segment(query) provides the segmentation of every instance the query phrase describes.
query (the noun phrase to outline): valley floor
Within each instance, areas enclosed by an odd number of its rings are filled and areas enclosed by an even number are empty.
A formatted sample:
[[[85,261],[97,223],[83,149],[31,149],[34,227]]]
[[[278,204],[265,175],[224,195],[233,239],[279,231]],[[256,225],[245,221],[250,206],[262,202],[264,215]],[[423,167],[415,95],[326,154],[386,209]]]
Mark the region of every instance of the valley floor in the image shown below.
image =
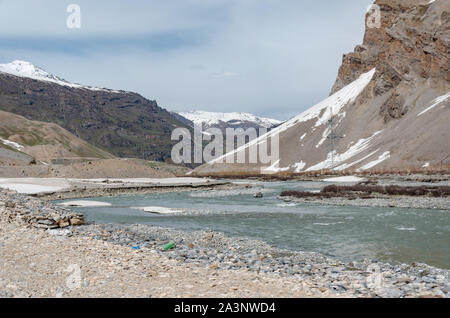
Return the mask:
[[[450,271],[435,268],[424,264],[392,265],[369,260],[345,263],[315,253],[291,252],[274,248],[262,242],[239,238],[231,238],[220,233],[209,231],[187,232],[146,225],[91,224],[78,226],[56,225],[52,220],[79,220],[81,215],[70,215],[70,211],[47,202],[8,191],[0,191],[0,297],[252,297],[450,297]],[[164,253],[161,247],[171,240],[178,242],[173,250]]]

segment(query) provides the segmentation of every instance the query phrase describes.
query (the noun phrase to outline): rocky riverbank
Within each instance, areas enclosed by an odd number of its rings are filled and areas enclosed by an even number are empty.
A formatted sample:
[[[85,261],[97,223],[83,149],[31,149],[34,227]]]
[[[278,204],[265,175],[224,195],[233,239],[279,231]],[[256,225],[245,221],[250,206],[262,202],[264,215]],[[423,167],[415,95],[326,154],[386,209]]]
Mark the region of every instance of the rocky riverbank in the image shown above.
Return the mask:
[[[246,185],[236,185],[226,181],[202,178],[176,177],[178,178],[109,178],[87,179],[53,178],[0,178],[0,188],[15,190],[21,193],[36,197],[46,201],[53,200],[57,200],[106,196],[111,196],[141,194],[170,192],[187,191],[194,191],[200,189],[225,189],[242,187]]]
[[[445,180],[431,179],[425,181],[410,180],[382,179],[378,180],[374,179],[364,181],[359,183],[343,185],[330,184],[324,187],[319,191],[285,191],[280,194],[279,199],[289,202],[302,203],[311,203],[342,206],[380,207],[399,208],[433,209],[440,210],[450,210],[450,183],[447,177]]]
[[[114,296],[163,297],[167,296],[254,297],[305,297],[450,297],[450,271],[435,268],[424,264],[396,265],[385,264],[372,260],[344,263],[316,253],[294,252],[278,249],[259,241],[228,237],[221,233],[210,231],[189,232],[143,225],[92,224],[45,230],[23,225],[32,225],[19,215],[40,215],[42,210],[53,215],[64,215],[68,210],[39,200],[10,192],[1,191],[0,202],[15,202],[14,209],[9,203],[1,205],[0,213],[2,221],[0,247],[3,271],[0,283],[0,296],[79,296],[83,297],[100,296]],[[73,290],[64,286],[63,275],[49,274],[53,267],[58,266],[61,273],[71,264],[79,264],[83,278],[80,288]],[[175,242],[175,248],[165,252],[161,248],[169,242]],[[60,285],[51,283],[59,278]]]
[[[180,192],[184,192],[200,190],[219,190],[240,188],[241,186],[232,184],[225,182],[213,182],[209,184],[189,185],[120,185],[108,184],[89,187],[78,187],[76,186],[67,191],[62,191],[47,193],[41,193],[34,196],[46,201],[73,199],[83,198],[106,197],[125,195],[148,194],[157,193]]]
[[[45,229],[52,229],[65,228],[71,226],[75,226],[84,224],[84,215],[77,213],[71,211],[37,199],[18,194],[13,191],[0,190],[0,220],[7,222],[16,222],[31,227]]]
[[[450,297],[450,271],[433,268],[424,264],[398,265],[393,265],[382,263],[372,260],[344,263],[316,253],[296,252],[274,248],[262,242],[243,238],[230,238],[221,233],[210,231],[187,232],[144,225],[135,225],[123,226],[103,225],[89,225],[75,229],[74,235],[88,235],[94,239],[130,247],[137,246],[152,249],[182,264],[195,264],[199,266],[214,268],[220,270],[246,270],[264,275],[272,275],[296,279],[300,283],[306,283],[314,293],[326,292],[336,296],[344,295],[356,297]],[[162,247],[172,241],[176,243],[176,248],[167,252],[160,251]]]
[[[353,198],[351,199],[342,197],[330,198],[298,198],[290,196],[285,197],[278,197],[285,202],[302,203],[306,203],[321,204],[341,206],[377,207],[402,208],[429,209],[438,210],[450,210],[450,198],[416,197],[403,197],[369,198]]]

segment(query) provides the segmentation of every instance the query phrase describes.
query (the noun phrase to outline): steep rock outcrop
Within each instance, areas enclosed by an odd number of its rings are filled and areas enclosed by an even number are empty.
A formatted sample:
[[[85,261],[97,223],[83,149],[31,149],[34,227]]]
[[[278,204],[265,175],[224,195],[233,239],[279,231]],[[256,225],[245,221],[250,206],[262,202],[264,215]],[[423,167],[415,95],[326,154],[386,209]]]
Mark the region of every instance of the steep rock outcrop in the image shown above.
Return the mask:
[[[450,2],[446,0],[427,1],[409,0],[376,0],[375,5],[379,8],[380,18],[379,28],[368,23],[362,45],[356,46],[354,52],[345,55],[330,97],[246,146],[198,168],[193,173],[199,175],[233,175],[238,176],[282,173],[287,174],[325,170],[346,171],[428,169],[434,167],[449,167],[450,163],[450,105],[449,39],[450,25]],[[280,139],[280,155],[278,160],[270,165],[260,163],[252,164],[228,164],[220,162],[244,152],[248,159],[248,150],[253,145],[267,145],[275,135]],[[365,19],[372,18],[369,12]]]

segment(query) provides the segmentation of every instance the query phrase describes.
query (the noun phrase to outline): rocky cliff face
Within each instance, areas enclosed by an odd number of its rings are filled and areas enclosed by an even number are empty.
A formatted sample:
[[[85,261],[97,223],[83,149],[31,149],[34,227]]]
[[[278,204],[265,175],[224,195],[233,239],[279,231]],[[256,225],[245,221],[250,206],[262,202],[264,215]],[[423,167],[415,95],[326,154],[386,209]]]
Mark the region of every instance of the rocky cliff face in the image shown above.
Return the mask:
[[[32,120],[55,123],[66,129],[78,137],[119,157],[133,157],[165,161],[169,161],[173,143],[170,139],[174,127],[188,127],[175,118],[167,111],[159,107],[155,101],[151,101],[133,92],[117,91],[87,87],[67,82],[25,62],[17,61],[0,67],[0,110],[18,114]]]
[[[450,2],[446,0],[377,0],[374,4],[379,11],[379,24],[368,23],[362,44],[357,46],[353,52],[345,55],[330,97],[275,129],[268,134],[255,140],[253,144],[267,144],[276,135],[280,141],[280,159],[270,166],[260,164],[224,164],[217,160],[196,169],[197,175],[231,175],[289,173],[299,173],[323,170],[347,171],[428,169],[432,167],[449,167],[450,161],[450,99],[450,75],[449,68],[450,46]],[[249,146],[226,155],[224,160],[245,150],[247,158]],[[365,19],[370,19],[374,16],[369,12]]]
[[[446,86],[450,80],[449,64],[450,34],[450,2],[443,0],[430,1],[404,0],[377,0],[374,4],[380,8],[380,27],[371,24],[367,27],[362,45],[356,46],[355,51],[344,56],[332,94],[355,80],[363,73],[375,68],[377,72],[372,89],[376,97],[385,95],[386,99],[380,110],[385,121],[402,118],[411,107],[406,98],[407,92],[423,86],[435,87]],[[366,18],[370,19],[373,15],[369,11]]]

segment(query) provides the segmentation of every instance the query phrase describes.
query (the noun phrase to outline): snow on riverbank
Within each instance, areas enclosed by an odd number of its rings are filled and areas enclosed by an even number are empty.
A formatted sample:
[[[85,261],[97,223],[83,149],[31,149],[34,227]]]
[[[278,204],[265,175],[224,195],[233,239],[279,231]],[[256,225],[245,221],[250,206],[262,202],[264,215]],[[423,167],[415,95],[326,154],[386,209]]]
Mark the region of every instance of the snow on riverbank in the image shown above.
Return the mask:
[[[343,182],[341,183],[350,182],[360,182],[366,180],[364,179],[359,177],[353,176],[342,176],[344,177],[329,178],[322,180],[325,182]]]
[[[23,194],[35,194],[60,191],[68,189],[72,186],[70,184],[66,179],[48,178],[0,178],[0,188],[12,190],[16,191]]]
[[[144,184],[167,185],[178,185],[201,184],[206,184],[215,180],[210,179],[202,178],[184,177],[180,177],[176,178],[112,178],[104,179],[106,178],[84,179],[72,179],[70,180],[89,183],[113,183],[136,184]]]
[[[13,183],[7,184],[9,183],[2,183],[1,185],[0,183],[0,188],[17,191],[18,193],[25,194],[34,194],[60,191],[64,189],[64,187],[58,187],[39,185],[27,184]]]
[[[183,178],[169,178],[159,179],[155,178],[105,179],[83,179],[49,178],[0,178],[0,188],[2,188],[16,191],[23,194],[38,194],[42,193],[64,191],[73,188],[74,185],[88,185],[95,188],[106,184],[116,184],[124,186],[132,186],[137,184],[147,186],[179,186],[204,185],[213,184],[214,180],[210,179],[181,177]]]
[[[64,202],[59,204],[66,207],[107,207],[112,206],[112,204],[104,202],[92,201],[70,201],[68,202]]]

